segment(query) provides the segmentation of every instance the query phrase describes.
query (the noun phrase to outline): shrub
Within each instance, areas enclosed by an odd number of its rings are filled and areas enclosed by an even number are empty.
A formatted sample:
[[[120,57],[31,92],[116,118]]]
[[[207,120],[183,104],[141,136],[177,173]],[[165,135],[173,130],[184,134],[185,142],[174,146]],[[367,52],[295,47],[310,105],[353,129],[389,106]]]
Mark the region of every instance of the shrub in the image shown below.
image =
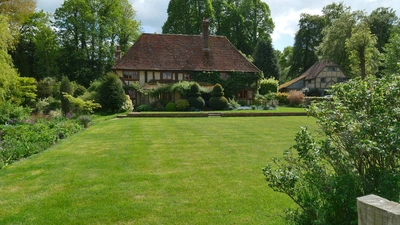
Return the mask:
[[[50,104],[49,102],[49,98],[45,98],[43,99],[38,99],[36,103],[35,109],[37,114],[43,114],[45,110],[49,105]]]
[[[103,81],[98,88],[98,95],[99,99],[98,100],[102,108],[105,112],[110,112],[112,113],[121,111],[123,105],[126,99],[126,97],[123,89],[121,84],[118,81],[118,79],[116,75],[112,73],[108,73],[105,77]]]
[[[29,122],[27,123],[19,123],[6,126],[0,126],[0,168],[12,162],[29,156],[45,150],[59,140],[67,137],[81,130],[82,128],[77,121],[58,117],[58,118],[50,120],[45,120],[41,119],[34,123]]]
[[[61,107],[63,114],[67,114],[71,109],[70,103],[66,97],[64,97],[63,93],[67,93],[67,94],[71,95],[72,93],[73,92],[71,83],[68,78],[64,76],[65,77],[62,77],[60,88],[61,102]]]
[[[201,109],[204,107],[205,103],[204,99],[201,97],[200,88],[199,84],[195,82],[194,82],[191,87],[191,89],[189,95],[188,100],[190,107],[192,107],[196,109]]]
[[[136,111],[140,112],[145,111],[152,111],[152,107],[150,105],[146,104],[141,104],[143,105],[138,105],[140,106],[136,107]]]
[[[178,100],[177,100],[175,104],[177,112],[178,111],[187,111],[189,107],[189,102],[185,99],[180,99]]]
[[[56,81],[52,78],[47,77],[49,78],[44,78],[44,79],[39,81],[37,85],[37,97],[40,98],[54,97],[54,89],[56,85]]]
[[[122,110],[126,112],[132,112],[134,108],[134,106],[131,99],[130,99],[129,95],[126,95],[126,99],[122,107]]]
[[[71,109],[74,113],[81,114],[86,114],[93,113],[94,111],[94,109],[101,108],[101,105],[98,103],[94,103],[93,101],[87,100],[89,101],[84,101],[84,100],[78,97],[79,98],[76,98],[68,94],[64,93],[64,97],[67,98],[70,104]]]
[[[4,102],[0,103],[0,124],[4,124],[11,120],[15,120],[19,121],[26,120],[29,116],[31,111],[29,108],[25,108],[9,101]]]
[[[228,100],[224,97],[224,94],[223,89],[221,85],[217,83],[214,87],[211,93],[211,97],[212,96],[209,100],[209,104],[212,109],[217,110],[221,110],[226,109],[228,104]]]
[[[335,84],[332,88],[332,93],[335,97],[328,101],[323,101],[310,105],[309,114],[316,118],[320,132],[311,132],[306,128],[302,128],[295,137],[296,144],[292,148],[284,151],[283,159],[276,159],[274,165],[267,166],[264,171],[268,184],[273,190],[285,193],[299,206],[286,212],[291,224],[357,224],[357,209],[356,198],[373,193],[389,200],[399,202],[400,178],[399,173],[400,163],[399,108],[400,78],[397,74],[383,77],[379,79],[373,76],[369,76],[364,79],[353,79],[346,83]]]
[[[83,116],[79,116],[78,119],[81,122],[84,127],[84,128],[88,128],[90,124],[92,121],[92,117],[88,115],[81,115]]]
[[[86,89],[85,87],[81,85],[77,85],[76,89],[74,90],[73,97],[78,97],[83,95],[84,93],[85,95]]]
[[[232,99],[228,99],[228,101],[227,108],[231,110],[239,108],[241,106],[233,97]]]
[[[276,93],[278,92],[279,82],[273,78],[269,78],[267,79],[262,79],[260,82],[259,94],[261,95],[265,95],[269,93]]]
[[[176,107],[174,102],[168,102],[165,108],[165,111],[176,111]]]
[[[304,96],[303,92],[295,90],[293,90],[289,92],[288,100],[290,105],[293,106],[300,106],[304,101]]]
[[[283,92],[279,92],[275,94],[277,95],[275,96],[278,101],[280,105],[288,105],[289,103],[289,93]]]

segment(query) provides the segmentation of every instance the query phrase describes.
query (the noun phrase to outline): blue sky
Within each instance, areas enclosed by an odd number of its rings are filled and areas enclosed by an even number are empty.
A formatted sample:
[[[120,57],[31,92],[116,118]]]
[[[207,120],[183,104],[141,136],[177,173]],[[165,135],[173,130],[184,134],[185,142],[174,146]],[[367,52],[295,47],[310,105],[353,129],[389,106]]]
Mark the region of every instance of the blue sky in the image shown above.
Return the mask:
[[[282,51],[287,46],[293,45],[295,32],[298,30],[298,23],[301,13],[320,14],[323,7],[334,2],[339,2],[341,1],[323,0],[261,0],[268,4],[271,10],[272,18],[275,24],[275,29],[272,35],[274,48]],[[147,33],[161,33],[161,28],[167,18],[167,9],[169,1],[167,0],[128,0],[133,6],[137,13],[136,20],[141,21],[143,31]],[[379,7],[392,7],[400,18],[400,0],[343,0],[344,4],[351,7],[352,10],[365,10],[368,14],[375,9]],[[37,0],[37,8],[42,9],[51,13],[54,13],[55,9],[61,6],[64,1],[62,0]]]

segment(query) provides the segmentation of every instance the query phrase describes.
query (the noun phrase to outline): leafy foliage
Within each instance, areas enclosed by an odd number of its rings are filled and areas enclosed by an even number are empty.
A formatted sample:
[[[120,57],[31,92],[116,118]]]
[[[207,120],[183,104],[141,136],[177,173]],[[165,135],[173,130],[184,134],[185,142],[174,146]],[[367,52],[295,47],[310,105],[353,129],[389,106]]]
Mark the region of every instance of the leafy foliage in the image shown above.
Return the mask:
[[[278,80],[280,79],[280,70],[277,57],[276,58],[275,52],[273,48],[271,39],[266,39],[268,40],[259,39],[257,45],[253,54],[254,62],[253,62],[262,72],[263,70],[264,77],[272,77]]]
[[[375,46],[377,42],[375,35],[372,35],[367,23],[361,23],[355,26],[352,30],[351,37],[346,40],[346,51],[349,56],[350,66],[352,73],[348,74],[354,76],[360,74],[363,80],[367,75],[374,75],[378,72],[379,62],[379,56],[380,54],[378,50]]]
[[[71,109],[71,111],[77,114],[87,114],[94,113],[94,109],[101,108],[101,105],[98,103],[94,103],[94,102],[90,100],[86,101],[78,97],[76,98],[66,93],[63,93],[63,97],[67,99],[69,102]]]
[[[299,24],[299,29],[296,34],[295,39],[291,61],[292,64],[288,73],[292,79],[297,77],[303,73],[315,63],[318,59],[315,49],[322,41],[323,36],[322,31],[325,26],[325,19],[323,16],[306,14],[302,13],[300,17]]]
[[[374,77],[366,77],[365,81],[359,78],[351,80],[347,83],[336,84],[332,89],[333,97],[332,101],[323,101],[310,106],[309,113],[316,118],[324,137],[315,138],[307,128],[303,128],[295,137],[296,144],[289,150],[285,152],[282,161],[276,158],[274,166],[268,165],[264,170],[269,186],[276,191],[282,192],[288,195],[300,208],[287,211],[287,217],[296,224],[357,224],[356,197],[373,193],[393,201],[399,201],[400,182],[399,163],[400,152],[398,148],[400,141],[398,134],[400,130],[400,125],[398,93],[400,92],[400,77],[396,74],[379,79]]]
[[[264,95],[270,93],[278,93],[279,81],[274,78],[269,78],[267,79],[262,79],[260,82],[259,94],[262,95]]]
[[[60,89],[61,101],[61,107],[63,114],[66,114],[70,112],[71,108],[70,103],[63,93],[65,93],[71,95],[72,95],[73,92],[72,85],[68,78],[64,76],[61,81]]]
[[[187,111],[189,107],[189,102],[185,99],[180,99],[178,100],[177,100],[175,104],[177,112],[178,111]]]
[[[126,99],[126,97],[123,89],[121,85],[118,81],[116,75],[112,73],[109,73],[104,79],[103,81],[98,88],[98,100],[104,111],[109,112],[117,112],[121,111],[122,107],[123,106]]]
[[[275,97],[279,104],[281,105],[285,105],[289,104],[289,93],[278,92]]]
[[[130,43],[138,37],[139,23],[134,20],[135,12],[130,4],[127,0],[116,0],[112,1],[106,0],[89,0],[85,1],[79,0],[66,0],[60,8],[56,9],[54,17],[57,30],[57,34],[61,41],[60,58],[60,72],[68,77],[73,81],[77,81],[80,85],[89,86],[90,82],[96,79],[103,77],[111,68],[114,62],[115,43],[121,46],[121,51],[127,51]]]
[[[202,32],[202,24],[203,18],[213,18],[213,12],[212,1],[210,0],[201,1],[197,0],[170,0],[167,9],[168,16],[167,20],[162,27],[162,34],[198,34]]]
[[[29,108],[23,107],[14,103],[10,101],[5,101],[7,102],[0,102],[0,124],[4,124],[9,122],[10,120],[15,121],[15,120],[20,121],[28,119],[29,115],[31,111]]]
[[[15,161],[40,152],[45,150],[61,139],[63,139],[81,130],[82,128],[77,121],[67,119],[62,117],[50,120],[40,120],[36,122],[28,121],[12,120],[6,125],[0,125],[0,168],[1,168]]]
[[[221,74],[218,72],[201,72],[193,74],[193,79],[199,83],[201,82],[215,84],[219,83],[221,86],[225,87],[224,92],[225,96],[235,96],[238,91],[244,89],[251,87],[256,88],[255,85],[262,77],[262,73],[251,73],[235,72],[233,71],[228,73],[229,79],[221,79]]]

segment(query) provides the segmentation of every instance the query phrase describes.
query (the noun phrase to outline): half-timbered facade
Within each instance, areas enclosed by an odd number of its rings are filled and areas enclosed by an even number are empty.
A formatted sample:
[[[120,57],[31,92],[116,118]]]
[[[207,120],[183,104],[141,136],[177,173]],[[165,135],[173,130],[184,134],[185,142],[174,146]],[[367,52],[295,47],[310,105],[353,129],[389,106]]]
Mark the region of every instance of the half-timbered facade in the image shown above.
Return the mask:
[[[209,24],[209,20],[203,20],[203,31],[201,35],[158,34],[142,34],[130,49],[121,58],[118,48],[116,55],[116,62],[112,69],[118,74],[123,85],[129,85],[134,82],[139,84],[145,89],[149,89],[154,88],[157,83],[175,83],[181,81],[193,81],[192,77],[194,73],[205,72],[215,72],[220,73],[222,79],[229,79],[228,73],[234,71],[248,73],[260,73],[261,71],[243,56],[231,43],[225,36],[210,36],[208,30]],[[144,96],[134,90],[129,94],[134,104],[139,104],[151,102],[158,99],[153,99],[149,96]],[[181,97],[176,94],[171,94],[174,96],[166,96],[172,100],[176,100]],[[248,87],[253,94],[257,91],[254,87]]]
[[[347,81],[347,76],[343,72],[338,65],[334,63],[329,60],[324,60],[316,63],[300,76],[294,79],[279,86],[279,90],[282,92],[287,92],[291,90],[300,90],[304,88],[312,89],[316,89],[323,93],[333,85],[337,83],[343,82]]]

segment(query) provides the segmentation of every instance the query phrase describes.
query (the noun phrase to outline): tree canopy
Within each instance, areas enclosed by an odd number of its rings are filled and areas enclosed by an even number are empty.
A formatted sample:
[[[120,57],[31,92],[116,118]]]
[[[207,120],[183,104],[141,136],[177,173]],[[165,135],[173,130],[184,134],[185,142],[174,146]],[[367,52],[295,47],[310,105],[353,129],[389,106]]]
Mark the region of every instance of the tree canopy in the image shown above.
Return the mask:
[[[83,85],[88,86],[90,82],[105,75],[110,69],[114,62],[115,44],[122,46],[122,50],[127,50],[132,41],[138,37],[139,31],[139,23],[134,20],[135,13],[132,7],[127,0],[66,0],[61,7],[56,10],[55,15],[55,24],[58,30],[57,34],[61,42],[60,59],[60,70],[61,74],[68,76],[72,81],[76,81]]]
[[[258,39],[267,39],[273,31],[274,27],[269,6],[264,2],[260,0],[196,0],[185,1],[181,0],[170,0],[168,7],[168,17],[162,28],[162,33],[187,34],[200,34],[202,30],[201,23],[204,17],[211,19],[210,30],[212,34],[227,36],[234,46],[245,54],[250,55],[254,52]]]

